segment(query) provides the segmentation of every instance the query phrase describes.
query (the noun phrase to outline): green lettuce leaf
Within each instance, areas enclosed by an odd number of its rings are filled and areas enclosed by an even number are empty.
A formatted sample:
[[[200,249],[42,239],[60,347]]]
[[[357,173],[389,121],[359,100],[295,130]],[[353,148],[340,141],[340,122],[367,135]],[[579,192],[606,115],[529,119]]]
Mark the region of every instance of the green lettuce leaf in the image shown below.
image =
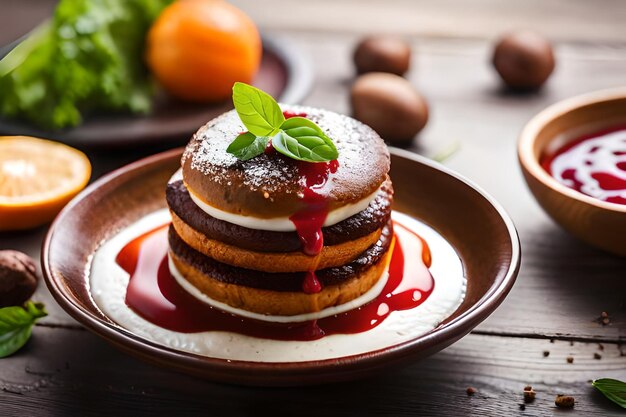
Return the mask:
[[[143,59],[146,34],[155,18],[172,0],[61,0],[51,20],[41,25],[0,62],[0,116],[25,120],[45,129],[57,129],[76,126],[81,123],[84,115],[96,111],[144,113],[150,111],[153,86]]]

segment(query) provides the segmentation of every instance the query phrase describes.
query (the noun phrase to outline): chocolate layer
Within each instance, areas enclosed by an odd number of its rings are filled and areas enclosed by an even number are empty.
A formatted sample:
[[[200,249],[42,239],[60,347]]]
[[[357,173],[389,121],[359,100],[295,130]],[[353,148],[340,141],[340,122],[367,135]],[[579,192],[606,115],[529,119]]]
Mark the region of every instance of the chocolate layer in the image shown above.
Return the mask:
[[[220,116],[198,130],[187,146],[181,161],[184,181],[199,198],[217,208],[232,213],[265,218],[289,216],[305,207],[299,195],[301,191],[301,163],[275,152],[267,152],[247,161],[241,161],[225,151],[229,144],[245,129],[237,113],[233,110]],[[329,175],[328,185],[325,190],[330,210],[360,200],[375,191],[386,178],[390,167],[390,158],[386,145],[374,130],[352,118],[329,111],[305,107],[282,106],[284,110],[305,114],[307,118],[317,123],[334,142],[338,150],[338,169]]]
[[[203,211],[193,202],[183,182],[179,180],[169,183],[166,190],[166,200],[171,210],[182,220],[195,230],[206,235],[210,239],[216,240],[245,249],[261,252],[292,252],[301,250],[301,243],[296,232],[280,232],[250,229],[211,217]],[[387,179],[375,200],[363,211],[337,224],[323,228],[324,244],[330,246],[361,238],[381,228],[388,222],[390,217],[393,192],[391,181]]]
[[[187,245],[177,234],[174,228],[170,226],[169,233],[169,242],[170,250],[179,258],[213,279],[226,283],[261,289],[283,292],[292,292],[301,291],[301,285],[306,273],[268,273],[235,267],[218,262],[196,251]],[[350,263],[344,266],[325,269],[317,271],[316,275],[322,286],[336,285],[346,281],[356,276],[363,271],[380,261],[389,248],[392,238],[392,224],[390,220],[384,228],[379,241]]]

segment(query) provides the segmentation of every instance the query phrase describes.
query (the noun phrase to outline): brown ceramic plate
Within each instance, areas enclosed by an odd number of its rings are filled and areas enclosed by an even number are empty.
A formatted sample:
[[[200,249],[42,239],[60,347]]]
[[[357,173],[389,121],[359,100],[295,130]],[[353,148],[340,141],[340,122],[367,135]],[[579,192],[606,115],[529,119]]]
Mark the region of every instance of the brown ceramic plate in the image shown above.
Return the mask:
[[[56,131],[44,131],[22,123],[0,119],[0,135],[25,135],[58,140],[74,146],[90,147],[95,146],[116,147],[151,143],[167,143],[187,139],[204,123],[232,108],[232,102],[228,100],[222,103],[201,105],[174,100],[162,92],[155,97],[153,113],[145,116],[123,114],[103,115],[96,115],[86,118],[83,124],[75,128]],[[302,52],[283,39],[263,35],[263,56],[260,68],[253,84],[284,102],[299,103],[309,91],[313,77],[311,68]],[[0,50],[0,57],[4,54]]]
[[[512,287],[520,265],[520,246],[513,223],[497,202],[468,181],[439,164],[406,151],[392,149],[392,177],[396,191],[395,208],[426,223],[443,235],[456,250],[462,260],[468,282],[466,296],[459,308],[434,330],[406,342],[363,354],[316,361],[279,363],[236,361],[201,356],[165,347],[140,337],[113,322],[100,311],[90,296],[88,269],[89,260],[101,243],[112,237],[120,230],[149,213],[165,207],[164,188],[171,175],[180,165],[181,150],[173,150],[144,159],[116,171],[97,181],[76,197],[59,215],[52,225],[45,241],[42,253],[43,270],[48,287],[59,304],[71,315],[88,328],[122,350],[153,363],[194,375],[218,381],[251,385],[300,385],[358,378],[396,365],[426,357],[448,346],[466,334],[495,310]]]

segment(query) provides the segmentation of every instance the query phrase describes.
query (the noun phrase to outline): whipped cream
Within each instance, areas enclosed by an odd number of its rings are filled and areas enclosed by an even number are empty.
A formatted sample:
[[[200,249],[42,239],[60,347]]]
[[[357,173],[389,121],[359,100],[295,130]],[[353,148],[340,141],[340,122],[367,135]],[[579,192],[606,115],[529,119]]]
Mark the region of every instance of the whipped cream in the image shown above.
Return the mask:
[[[262,218],[241,215],[228,212],[218,209],[204,202],[187,187],[191,198],[196,205],[203,211],[212,217],[234,224],[251,229],[286,232],[297,230],[294,224],[288,217]],[[366,209],[377,196],[381,188],[379,188],[371,194],[355,203],[350,204],[340,207],[329,212],[323,226],[326,227],[336,224]]]

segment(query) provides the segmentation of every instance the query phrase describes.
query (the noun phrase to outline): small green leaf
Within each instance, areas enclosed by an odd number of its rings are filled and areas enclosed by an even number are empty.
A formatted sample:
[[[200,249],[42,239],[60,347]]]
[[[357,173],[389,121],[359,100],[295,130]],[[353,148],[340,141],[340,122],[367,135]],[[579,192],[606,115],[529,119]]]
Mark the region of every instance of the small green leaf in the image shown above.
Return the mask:
[[[301,117],[293,117],[286,120],[280,108],[274,99],[266,93],[252,86],[242,83],[236,83],[233,87],[233,101],[236,110],[241,120],[249,132],[240,135],[227,147],[227,151],[243,161],[256,157],[263,152],[268,141],[268,137],[272,137],[272,143],[275,149],[282,154],[294,159],[310,162],[324,162],[333,160],[338,157],[338,152],[332,140],[324,133],[320,127],[311,120]]]
[[[440,150],[434,155],[430,158],[437,162],[442,163],[453,155],[460,149],[461,145],[459,141],[455,141],[444,149]]]
[[[268,94],[256,88],[244,83],[236,82],[233,87],[233,102],[236,110],[242,122],[249,132],[257,136],[272,136],[276,134],[285,120],[283,113],[276,101]]]
[[[239,135],[228,147],[226,151],[241,160],[245,161],[253,158],[263,153],[270,138],[263,136],[256,136],[248,131]]]
[[[24,307],[19,306],[0,308],[0,358],[8,356],[14,353],[18,350],[26,343],[30,336],[32,331],[32,327],[36,320],[47,315],[43,305],[39,303],[35,303],[28,301]]]
[[[593,380],[592,385],[602,393],[609,399],[617,404],[623,408],[626,408],[626,383],[615,379],[605,378]]]
[[[302,117],[293,117],[285,121],[281,126],[281,130],[272,140],[272,144],[277,151],[291,158],[308,162],[325,162],[333,160],[339,156],[337,150],[331,139],[322,131],[320,127],[310,120]]]

